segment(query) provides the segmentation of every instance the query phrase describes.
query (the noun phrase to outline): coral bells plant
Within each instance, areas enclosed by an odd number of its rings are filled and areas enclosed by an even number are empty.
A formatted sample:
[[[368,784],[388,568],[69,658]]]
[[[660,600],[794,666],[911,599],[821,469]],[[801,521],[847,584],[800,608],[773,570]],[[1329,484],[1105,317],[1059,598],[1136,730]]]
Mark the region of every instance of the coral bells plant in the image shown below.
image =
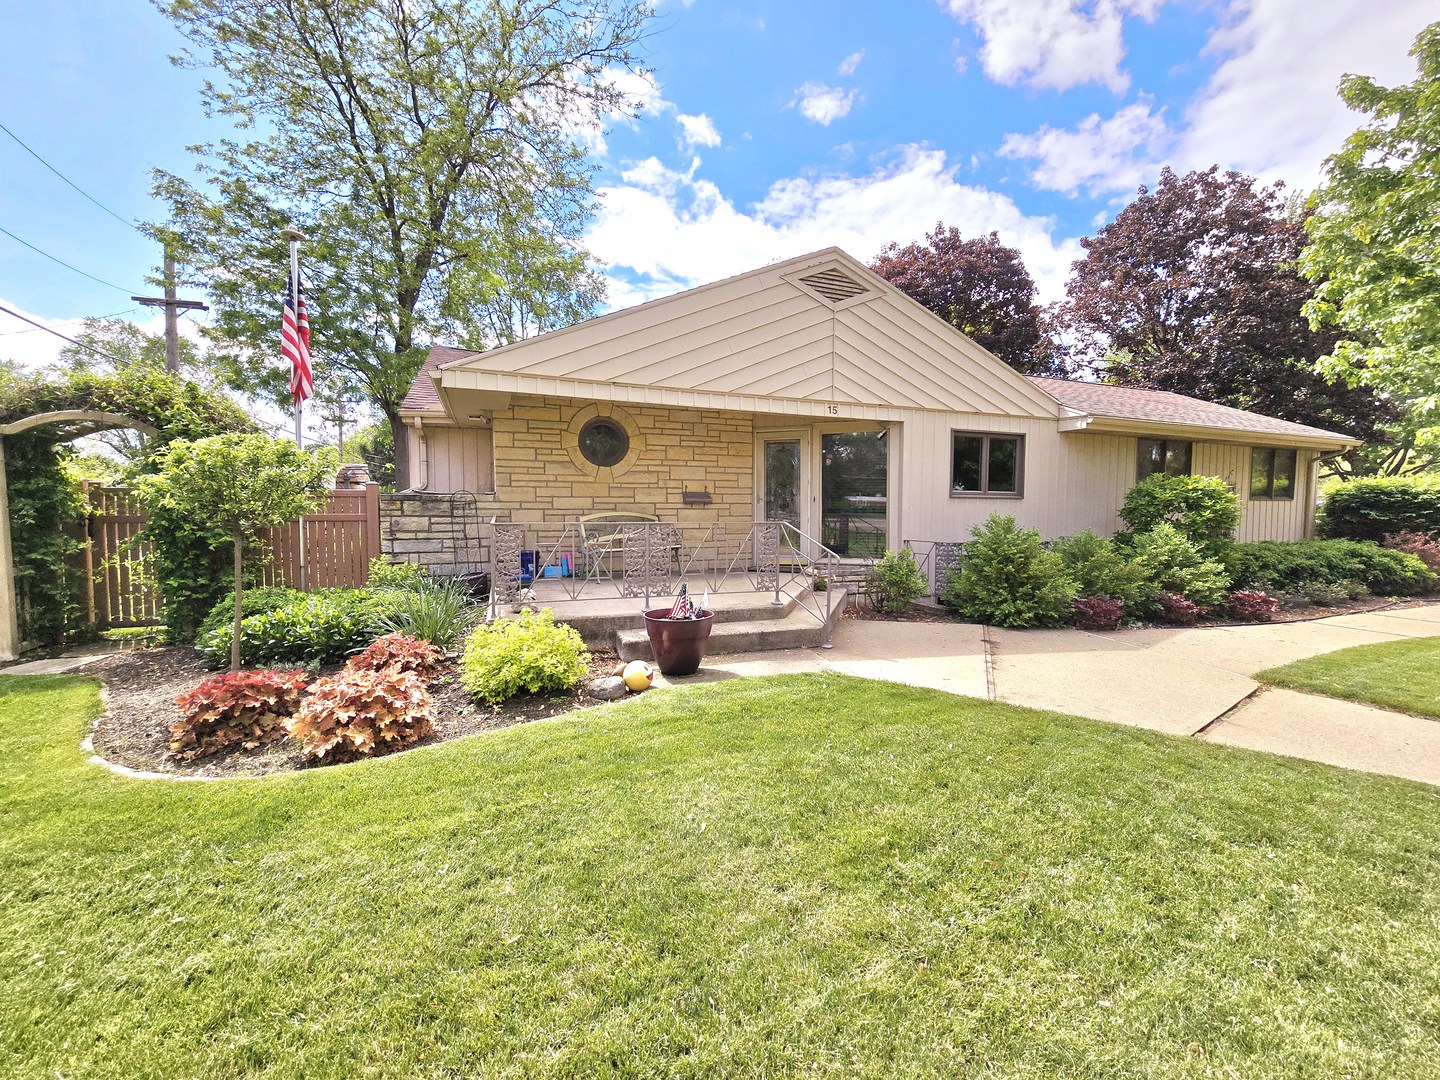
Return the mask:
[[[1384,547],[1417,556],[1431,572],[1440,573],[1440,539],[1418,532],[1408,531],[1385,536],[1383,543]]]
[[[1199,605],[1182,595],[1163,591],[1157,594],[1157,600],[1163,621],[1178,625],[1193,625],[1204,611]]]
[[[385,753],[411,745],[432,731],[430,712],[431,698],[424,682],[415,672],[386,669],[376,671],[347,669],[334,676],[315,681],[298,712],[286,722],[286,729],[301,742],[306,759],[318,762],[342,761]]]
[[[1122,602],[1105,596],[1089,596],[1076,599],[1073,603],[1074,620],[1077,628],[1090,631],[1113,631],[1118,629],[1124,615],[1124,606]]]
[[[1232,617],[1245,621],[1256,622],[1269,622],[1280,609],[1279,601],[1260,590],[1238,590],[1231,593],[1226,606]]]
[[[414,673],[427,682],[433,681],[444,658],[443,652],[428,641],[397,632],[383,635],[347,662],[346,668],[353,671],[374,671],[391,670]]]
[[[170,726],[170,750],[177,759],[191,760],[215,754],[237,746],[249,750],[272,743],[285,735],[284,721],[296,711],[306,680],[304,672],[298,670],[287,672],[261,670],[221,674],[207,679],[193,690],[175,699],[183,717]]]

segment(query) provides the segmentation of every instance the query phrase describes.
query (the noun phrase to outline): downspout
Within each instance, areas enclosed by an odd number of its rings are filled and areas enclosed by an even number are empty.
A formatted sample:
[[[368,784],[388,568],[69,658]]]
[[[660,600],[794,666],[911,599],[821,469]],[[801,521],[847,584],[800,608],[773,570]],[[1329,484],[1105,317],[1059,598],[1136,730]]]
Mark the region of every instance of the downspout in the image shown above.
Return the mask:
[[[423,492],[428,490],[428,442],[423,429],[423,417],[416,415],[412,421],[417,437],[417,462],[419,480],[411,484],[411,491]]]

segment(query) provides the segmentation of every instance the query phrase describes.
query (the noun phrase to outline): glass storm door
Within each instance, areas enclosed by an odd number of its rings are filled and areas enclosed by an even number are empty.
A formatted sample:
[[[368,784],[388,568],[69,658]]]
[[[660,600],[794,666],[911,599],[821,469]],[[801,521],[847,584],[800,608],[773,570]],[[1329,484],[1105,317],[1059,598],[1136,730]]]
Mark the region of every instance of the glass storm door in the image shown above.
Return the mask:
[[[810,486],[807,470],[808,434],[800,431],[765,432],[757,438],[757,459],[758,465],[756,511],[758,520],[782,521],[803,532],[808,530]]]

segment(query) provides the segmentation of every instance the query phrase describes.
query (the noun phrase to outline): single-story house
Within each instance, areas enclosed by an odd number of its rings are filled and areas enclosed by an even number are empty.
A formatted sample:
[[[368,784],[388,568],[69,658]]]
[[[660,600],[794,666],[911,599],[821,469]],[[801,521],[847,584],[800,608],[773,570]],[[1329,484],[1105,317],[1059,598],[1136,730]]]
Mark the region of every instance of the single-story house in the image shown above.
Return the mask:
[[[604,511],[628,511],[691,527],[716,523],[742,534],[756,520],[783,520],[842,554],[865,554],[904,543],[963,540],[988,514],[1007,513],[1051,538],[1089,528],[1106,535],[1120,527],[1117,510],[1130,486],[1153,471],[1188,472],[1224,477],[1241,499],[1240,540],[1295,540],[1311,535],[1319,459],[1357,445],[1348,436],[1167,393],[1021,375],[849,256],[832,247],[485,352],[435,347],[401,407],[409,432],[410,476],[386,511],[408,527],[388,529],[394,552],[423,561],[443,561],[445,527],[436,535],[423,518],[438,496],[468,491],[488,520],[554,523]]]

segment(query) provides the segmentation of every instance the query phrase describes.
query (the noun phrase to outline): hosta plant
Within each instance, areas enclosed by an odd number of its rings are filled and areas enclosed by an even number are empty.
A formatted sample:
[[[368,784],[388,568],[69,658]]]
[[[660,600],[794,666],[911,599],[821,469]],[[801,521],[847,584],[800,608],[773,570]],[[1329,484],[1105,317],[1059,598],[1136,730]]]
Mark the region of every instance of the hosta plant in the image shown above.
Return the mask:
[[[443,652],[427,641],[399,633],[389,633],[377,639],[347,662],[346,667],[351,670],[368,671],[396,670],[415,673],[427,682],[433,681],[444,658]]]
[[[1124,604],[1118,600],[1105,596],[1088,596],[1076,599],[1073,603],[1074,620],[1077,628],[1092,631],[1113,631],[1118,629],[1124,616]]]
[[[208,678],[193,690],[175,699],[182,717],[170,726],[170,750],[177,759],[191,760],[215,754],[233,748],[254,749],[282,738],[285,734],[284,722],[296,711],[306,679],[303,672],[262,670],[227,673]]]
[[[1236,590],[1230,594],[1226,606],[1231,616],[1242,621],[1259,622],[1270,621],[1280,609],[1279,601],[1260,590]]]
[[[378,671],[347,669],[334,676],[315,681],[298,712],[286,722],[286,729],[301,742],[306,759],[317,762],[334,762],[385,753],[410,745],[432,732],[430,710],[431,698],[424,682],[416,673],[389,669]]]

